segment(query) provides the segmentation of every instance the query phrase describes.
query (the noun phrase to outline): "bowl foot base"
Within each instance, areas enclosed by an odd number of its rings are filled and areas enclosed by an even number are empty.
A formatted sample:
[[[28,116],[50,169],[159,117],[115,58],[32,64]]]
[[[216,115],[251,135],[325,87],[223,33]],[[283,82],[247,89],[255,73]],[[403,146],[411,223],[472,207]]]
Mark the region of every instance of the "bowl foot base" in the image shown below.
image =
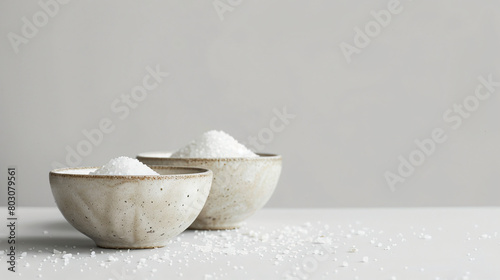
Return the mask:
[[[122,249],[152,249],[165,247],[165,245],[149,246],[140,246],[122,245],[114,245],[100,244],[96,243],[97,246],[101,248],[108,249],[117,249],[115,250]]]

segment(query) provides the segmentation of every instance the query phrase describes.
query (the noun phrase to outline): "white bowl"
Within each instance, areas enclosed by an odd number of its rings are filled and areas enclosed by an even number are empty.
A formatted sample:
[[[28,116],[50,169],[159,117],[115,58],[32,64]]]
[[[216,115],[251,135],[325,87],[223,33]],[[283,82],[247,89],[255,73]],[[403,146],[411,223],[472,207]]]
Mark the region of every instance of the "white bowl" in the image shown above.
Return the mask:
[[[230,229],[238,227],[242,222],[264,206],[273,194],[278,182],[282,166],[282,159],[280,155],[268,154],[259,154],[259,157],[248,158],[171,158],[169,154],[158,152],[138,154],[137,159],[148,165],[179,166],[202,167],[213,171],[213,181],[211,191],[206,203],[199,216],[189,228],[196,229]]]
[[[189,227],[203,208],[210,190],[213,176],[211,170],[196,168],[190,168],[151,166],[159,175],[118,176],[112,175],[88,175],[89,172],[95,171],[98,167],[69,168],[52,170],[49,175],[52,192],[59,209],[68,222],[81,232],[94,240],[99,247],[110,248],[147,248],[162,247],[166,245],[169,239],[177,235]]]

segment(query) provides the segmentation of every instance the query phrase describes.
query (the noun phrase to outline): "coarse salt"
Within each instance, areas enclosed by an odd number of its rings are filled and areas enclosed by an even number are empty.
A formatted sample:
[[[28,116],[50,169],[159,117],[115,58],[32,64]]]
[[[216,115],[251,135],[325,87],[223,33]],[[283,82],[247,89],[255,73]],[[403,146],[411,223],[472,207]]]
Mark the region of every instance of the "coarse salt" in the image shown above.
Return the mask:
[[[112,159],[106,164],[100,168],[88,174],[92,175],[159,175],[159,174],[146,165],[136,159],[129,158],[129,157],[122,156],[117,158]]]
[[[244,157],[259,157],[257,155],[236,140],[228,134],[222,131],[211,130],[201,135],[198,139],[194,140],[184,147],[175,152],[170,156],[173,158],[219,158],[223,157],[227,158]]]

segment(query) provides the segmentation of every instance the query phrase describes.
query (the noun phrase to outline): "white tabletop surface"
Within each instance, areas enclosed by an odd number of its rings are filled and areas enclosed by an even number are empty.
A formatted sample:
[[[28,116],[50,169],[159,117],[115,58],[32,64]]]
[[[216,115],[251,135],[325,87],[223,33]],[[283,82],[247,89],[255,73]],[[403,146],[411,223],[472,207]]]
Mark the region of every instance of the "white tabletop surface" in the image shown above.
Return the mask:
[[[7,271],[7,227],[3,225],[0,231],[2,238],[0,257],[0,279],[114,279],[121,280],[146,279],[369,279],[500,279],[500,208],[340,209],[264,209],[248,220],[241,229],[227,231],[187,231],[178,236],[166,248],[139,250],[110,250],[96,247],[93,241],[77,231],[68,224],[56,208],[19,208],[17,212],[17,260],[15,273]],[[7,209],[2,206],[1,211],[7,224]]]

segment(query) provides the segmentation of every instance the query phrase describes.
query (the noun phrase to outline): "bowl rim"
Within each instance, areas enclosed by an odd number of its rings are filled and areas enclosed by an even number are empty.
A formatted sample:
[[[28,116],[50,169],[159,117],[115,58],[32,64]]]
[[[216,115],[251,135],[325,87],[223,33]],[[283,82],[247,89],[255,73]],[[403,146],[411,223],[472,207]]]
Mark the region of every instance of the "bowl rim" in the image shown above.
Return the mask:
[[[49,172],[49,177],[60,177],[83,178],[113,179],[156,179],[170,179],[195,178],[210,176],[212,175],[212,171],[208,169],[199,167],[179,166],[153,165],[147,165],[153,169],[171,169],[186,170],[190,170],[193,172],[189,173],[170,174],[162,175],[101,175],[74,173],[62,173],[62,171],[76,170],[87,169],[97,169],[101,166],[69,167],[55,169]]]
[[[172,160],[195,161],[249,161],[272,160],[281,160],[282,156],[278,154],[268,153],[256,153],[259,157],[229,157],[207,158],[197,158],[189,157],[183,158],[177,157],[155,156],[148,155],[148,154],[161,153],[167,154],[171,152],[163,151],[157,151],[155,152],[147,152],[139,153],[136,157],[140,162],[142,158],[143,159],[148,160]]]

